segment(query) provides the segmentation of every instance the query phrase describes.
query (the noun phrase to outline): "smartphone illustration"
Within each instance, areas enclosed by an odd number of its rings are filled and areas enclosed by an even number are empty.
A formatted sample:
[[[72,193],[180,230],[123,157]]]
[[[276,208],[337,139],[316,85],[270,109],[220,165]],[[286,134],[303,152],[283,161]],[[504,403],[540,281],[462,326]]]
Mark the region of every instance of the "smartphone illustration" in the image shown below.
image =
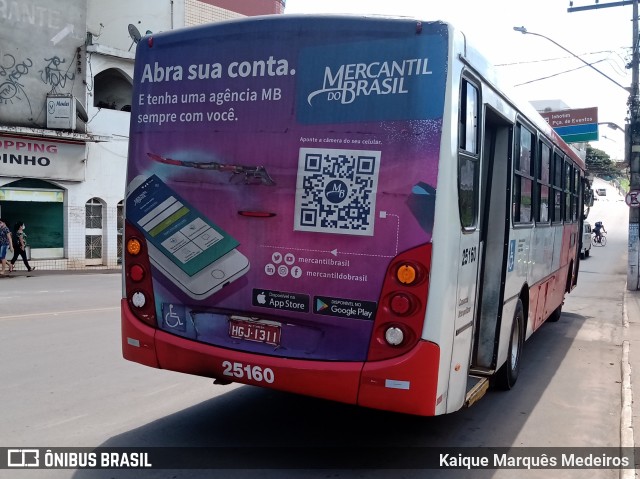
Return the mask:
[[[158,176],[153,175],[149,177],[139,176],[128,184],[126,205],[128,218],[135,223],[146,238],[151,263],[156,267],[185,293],[195,299],[204,299],[218,291],[224,286],[244,275],[249,269],[249,260],[236,249],[239,242],[203,215],[162,181]]]

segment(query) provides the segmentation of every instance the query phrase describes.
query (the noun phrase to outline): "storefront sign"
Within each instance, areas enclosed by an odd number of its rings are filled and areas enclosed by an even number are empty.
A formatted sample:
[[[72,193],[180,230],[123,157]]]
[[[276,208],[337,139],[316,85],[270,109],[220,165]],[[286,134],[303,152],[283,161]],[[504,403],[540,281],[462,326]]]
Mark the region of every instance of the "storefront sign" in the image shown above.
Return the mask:
[[[83,181],[85,177],[85,165],[86,147],[85,143],[52,141],[38,138],[16,137],[0,135],[0,174],[4,176],[76,181]]]
[[[64,195],[63,191],[33,190],[26,190],[6,189],[0,188],[0,201],[38,202],[64,202]]]

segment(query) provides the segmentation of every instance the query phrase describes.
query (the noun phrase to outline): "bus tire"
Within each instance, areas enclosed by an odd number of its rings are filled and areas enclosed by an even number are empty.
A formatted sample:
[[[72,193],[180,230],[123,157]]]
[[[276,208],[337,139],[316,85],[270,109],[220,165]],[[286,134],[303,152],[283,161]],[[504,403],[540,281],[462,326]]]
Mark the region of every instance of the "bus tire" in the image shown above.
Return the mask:
[[[551,314],[547,320],[547,321],[552,322],[556,322],[560,319],[562,312],[562,304],[556,308]]]
[[[525,333],[524,326],[524,309],[521,299],[518,298],[511,327],[508,355],[505,363],[498,371],[496,375],[496,384],[499,389],[506,390],[512,389],[516,382],[519,375],[521,359]]]

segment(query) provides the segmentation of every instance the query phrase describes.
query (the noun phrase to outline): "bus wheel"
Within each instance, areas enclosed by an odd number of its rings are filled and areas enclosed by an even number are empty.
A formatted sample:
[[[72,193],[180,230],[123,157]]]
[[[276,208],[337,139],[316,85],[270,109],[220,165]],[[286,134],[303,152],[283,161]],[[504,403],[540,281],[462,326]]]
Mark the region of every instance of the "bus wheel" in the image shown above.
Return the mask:
[[[560,305],[553,311],[547,320],[547,321],[552,322],[556,322],[560,319],[562,312],[562,305]]]
[[[503,366],[498,370],[496,378],[497,384],[500,389],[507,390],[511,389],[515,384],[519,374],[521,355],[524,342],[525,331],[524,330],[524,311],[522,301],[518,299],[512,323],[508,354],[507,360]]]

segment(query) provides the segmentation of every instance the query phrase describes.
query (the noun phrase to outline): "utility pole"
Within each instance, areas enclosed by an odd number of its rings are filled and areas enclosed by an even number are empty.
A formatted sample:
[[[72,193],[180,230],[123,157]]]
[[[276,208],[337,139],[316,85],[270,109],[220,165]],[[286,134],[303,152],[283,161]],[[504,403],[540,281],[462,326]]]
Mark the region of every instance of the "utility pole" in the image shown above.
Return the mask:
[[[629,153],[630,179],[630,191],[638,191],[640,187],[640,142],[639,99],[639,59],[638,42],[639,38],[638,23],[638,0],[633,0],[633,33],[632,56],[632,77],[631,94],[629,100],[630,119],[629,128],[630,132]],[[640,215],[639,207],[629,207],[629,249],[627,285],[628,290],[640,290],[640,273],[639,269],[640,251],[639,237]]]
[[[629,116],[625,137],[625,159],[628,163],[630,170],[630,191],[640,191],[640,130],[639,71],[640,55],[638,47],[639,38],[638,19],[638,8],[639,0],[625,0],[587,6],[568,8],[568,12],[572,12],[603,8],[632,5],[633,9],[632,27],[632,59],[631,63],[632,73],[632,83],[629,89],[630,95],[628,100]],[[640,290],[640,242],[639,238],[640,220],[640,208],[630,206],[629,211],[627,290]]]

